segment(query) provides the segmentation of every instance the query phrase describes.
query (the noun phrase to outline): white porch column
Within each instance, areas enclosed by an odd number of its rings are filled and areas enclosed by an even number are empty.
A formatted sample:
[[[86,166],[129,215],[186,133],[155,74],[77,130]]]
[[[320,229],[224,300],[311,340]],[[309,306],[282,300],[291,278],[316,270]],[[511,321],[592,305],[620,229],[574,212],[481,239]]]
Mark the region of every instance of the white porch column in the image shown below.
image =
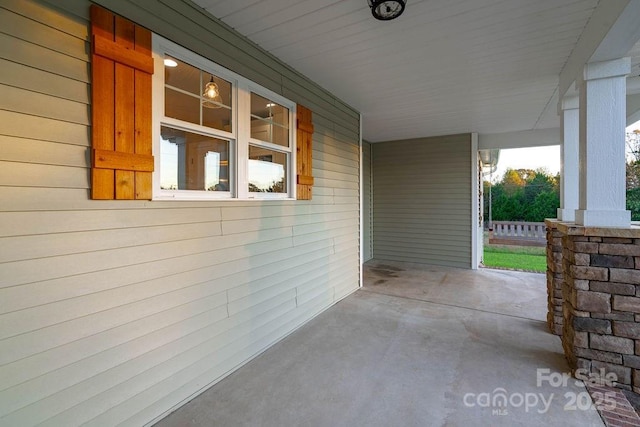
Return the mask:
[[[567,97],[562,101],[561,108],[561,130],[562,134],[561,157],[560,190],[560,207],[557,212],[557,218],[562,221],[569,222],[575,221],[575,212],[579,206],[579,101],[578,97]]]
[[[578,82],[580,102],[579,111],[580,120],[579,131],[579,208],[575,213],[576,224],[587,226],[630,227],[630,211],[626,211],[625,164],[626,85],[626,76],[630,71],[630,58],[620,58],[612,60],[585,64],[582,77]]]

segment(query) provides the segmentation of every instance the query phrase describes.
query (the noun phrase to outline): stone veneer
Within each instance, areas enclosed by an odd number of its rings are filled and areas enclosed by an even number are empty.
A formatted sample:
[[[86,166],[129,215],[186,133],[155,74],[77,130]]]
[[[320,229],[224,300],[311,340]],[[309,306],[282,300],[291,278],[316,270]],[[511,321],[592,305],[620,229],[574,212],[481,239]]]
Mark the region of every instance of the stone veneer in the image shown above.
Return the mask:
[[[547,270],[546,274],[547,282],[548,304],[547,324],[551,332],[557,335],[562,335],[563,322],[562,295],[563,272],[562,251],[562,234],[557,228],[558,220],[548,219],[545,221],[547,228],[547,244],[546,248],[547,264]]]
[[[571,369],[586,369],[590,372],[616,373],[618,386],[640,393],[640,227],[622,228],[594,228],[577,226],[573,224],[558,222],[555,229],[562,235],[563,282],[562,286],[563,316],[562,345]]]

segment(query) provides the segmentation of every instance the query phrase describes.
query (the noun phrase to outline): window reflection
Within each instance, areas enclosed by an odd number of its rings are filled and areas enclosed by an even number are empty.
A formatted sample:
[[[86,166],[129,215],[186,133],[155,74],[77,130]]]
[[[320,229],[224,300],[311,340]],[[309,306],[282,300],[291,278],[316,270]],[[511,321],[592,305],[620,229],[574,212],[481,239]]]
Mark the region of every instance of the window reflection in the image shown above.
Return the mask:
[[[200,70],[192,66],[173,57],[165,56],[165,58],[173,61],[178,65],[171,67],[164,67],[165,77],[165,85],[173,87],[194,95],[199,95],[200,85]]]
[[[172,57],[164,56],[178,64],[173,67],[164,67],[165,75],[165,116],[225,131],[232,132],[232,83],[208,72],[199,69]],[[215,88],[215,94],[212,94],[212,88]]]
[[[229,141],[163,126],[161,126],[161,189],[173,190],[229,191],[229,153],[230,145]]]
[[[287,154],[251,145],[249,147],[249,159],[248,163],[249,175],[249,192],[287,193]]]
[[[285,107],[275,102],[251,92],[251,136],[252,138],[286,147],[289,147],[289,110]]]

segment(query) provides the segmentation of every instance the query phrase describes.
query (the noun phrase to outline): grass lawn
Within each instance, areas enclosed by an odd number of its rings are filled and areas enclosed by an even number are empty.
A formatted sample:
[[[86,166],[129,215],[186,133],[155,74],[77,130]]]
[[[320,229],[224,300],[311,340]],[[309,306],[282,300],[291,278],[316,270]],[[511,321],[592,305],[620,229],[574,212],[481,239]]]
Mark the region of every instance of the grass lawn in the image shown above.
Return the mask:
[[[519,270],[526,270],[544,273],[546,270],[546,251],[544,247],[530,247],[518,246],[496,245],[484,245],[484,265],[488,267],[496,267]]]

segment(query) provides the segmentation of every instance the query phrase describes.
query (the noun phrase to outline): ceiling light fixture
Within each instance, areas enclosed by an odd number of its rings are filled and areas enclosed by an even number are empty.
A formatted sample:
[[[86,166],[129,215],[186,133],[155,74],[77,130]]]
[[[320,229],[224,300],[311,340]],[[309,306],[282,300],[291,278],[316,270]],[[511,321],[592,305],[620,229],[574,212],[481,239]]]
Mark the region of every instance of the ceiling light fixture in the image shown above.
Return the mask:
[[[211,108],[220,108],[222,105],[222,99],[220,95],[219,87],[214,81],[212,75],[210,80],[205,86],[204,92],[202,96],[204,99],[202,103],[204,107]]]
[[[267,103],[266,106],[268,110],[268,116],[269,118],[273,118],[272,108],[276,106],[276,104],[271,102],[269,103]]]
[[[403,12],[405,8],[406,2],[405,0],[368,0],[369,7],[371,8],[372,14],[376,19],[381,20],[391,20],[396,18],[400,16]]]
[[[165,58],[167,59],[164,59],[164,65],[168,67],[177,67],[178,65],[178,63],[174,60],[169,58]]]

